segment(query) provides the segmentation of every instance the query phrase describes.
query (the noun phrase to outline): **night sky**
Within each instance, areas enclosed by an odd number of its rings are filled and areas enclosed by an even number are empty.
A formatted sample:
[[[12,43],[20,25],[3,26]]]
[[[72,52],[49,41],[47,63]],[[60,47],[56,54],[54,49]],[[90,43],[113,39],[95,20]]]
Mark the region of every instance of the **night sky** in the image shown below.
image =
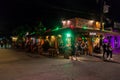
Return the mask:
[[[100,5],[99,0],[52,0],[54,1],[50,0],[2,0],[4,1],[0,1],[0,32],[10,33],[13,29],[22,25],[26,25],[32,26],[36,25],[37,22],[41,21],[45,26],[50,28],[54,26],[51,25],[55,25],[58,22],[64,18],[84,17],[88,16],[86,17],[93,19],[99,16],[100,10]],[[117,21],[120,21],[120,10],[119,12],[120,4],[120,0],[107,0],[107,4],[111,5],[110,6],[110,10],[108,14],[107,12],[107,16]],[[91,17],[92,16],[94,17]]]

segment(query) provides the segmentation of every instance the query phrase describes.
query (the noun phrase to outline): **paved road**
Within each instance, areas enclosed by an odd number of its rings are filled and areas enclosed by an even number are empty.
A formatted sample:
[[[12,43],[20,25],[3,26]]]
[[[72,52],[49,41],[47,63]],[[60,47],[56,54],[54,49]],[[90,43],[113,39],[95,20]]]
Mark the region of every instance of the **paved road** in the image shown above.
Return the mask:
[[[22,52],[24,51],[9,49],[0,49],[0,80],[120,80],[120,76],[119,78],[120,72],[120,65],[119,63],[109,62],[105,62],[103,61],[99,58],[91,56],[83,56],[79,58],[81,60],[79,61],[73,61],[69,59],[57,58],[50,58],[42,56],[38,57],[39,58],[33,57],[31,57],[27,55],[29,53]]]

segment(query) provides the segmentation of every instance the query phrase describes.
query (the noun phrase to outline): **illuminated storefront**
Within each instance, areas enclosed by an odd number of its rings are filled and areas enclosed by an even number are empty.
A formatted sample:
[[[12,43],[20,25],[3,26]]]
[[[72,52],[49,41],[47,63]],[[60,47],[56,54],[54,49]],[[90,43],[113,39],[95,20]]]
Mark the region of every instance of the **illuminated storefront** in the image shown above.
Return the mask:
[[[119,33],[114,34],[110,33],[109,34],[105,34],[104,37],[103,41],[111,44],[113,49],[119,49],[120,47],[120,37]]]
[[[89,51],[91,55],[95,46],[99,46],[103,44],[101,44],[102,39],[101,41],[101,35],[103,35],[101,31],[100,30],[100,26],[101,28],[100,23],[99,21],[91,20],[80,18],[72,18],[74,19],[64,20],[62,21],[63,25],[63,28],[69,28],[73,30],[76,40],[75,38],[76,41],[78,38],[81,38],[81,42],[82,42],[86,43],[86,41],[89,46]]]
[[[114,32],[107,32],[103,30],[101,32],[100,27],[101,29],[100,24],[100,22],[99,21],[91,20],[80,18],[72,18],[74,19],[64,20],[62,22],[62,29],[60,29],[56,31],[52,31],[51,34],[55,36],[56,36],[56,40],[58,45],[57,45],[59,49],[59,45],[62,43],[65,46],[71,46],[71,44],[77,41],[78,40],[79,40],[84,43],[87,43],[89,48],[89,53],[92,54],[93,52],[93,50],[96,46],[100,48],[101,47],[103,42],[104,42],[104,39],[108,40],[108,42],[110,42],[112,44],[113,48],[119,48],[120,46],[119,47],[120,43],[120,36],[118,36],[119,34]],[[61,35],[61,38],[58,39],[57,36],[60,35]],[[117,36],[115,35],[117,34]]]

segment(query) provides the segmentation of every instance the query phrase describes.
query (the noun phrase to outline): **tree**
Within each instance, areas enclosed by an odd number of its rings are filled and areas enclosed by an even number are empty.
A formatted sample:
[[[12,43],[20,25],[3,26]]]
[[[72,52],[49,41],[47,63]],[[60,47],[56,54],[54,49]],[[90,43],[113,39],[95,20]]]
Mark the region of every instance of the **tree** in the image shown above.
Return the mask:
[[[47,29],[43,26],[42,22],[38,22],[40,23],[35,27],[35,30],[36,34],[42,35],[46,30]]]

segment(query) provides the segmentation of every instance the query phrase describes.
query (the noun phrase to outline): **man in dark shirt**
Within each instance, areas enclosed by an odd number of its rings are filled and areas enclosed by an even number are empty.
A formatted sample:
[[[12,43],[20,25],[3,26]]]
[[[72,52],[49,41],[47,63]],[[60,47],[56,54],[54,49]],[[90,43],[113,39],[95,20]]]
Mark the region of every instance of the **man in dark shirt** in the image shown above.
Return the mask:
[[[105,55],[107,52],[107,44],[104,43],[103,46],[103,59],[105,59]]]

